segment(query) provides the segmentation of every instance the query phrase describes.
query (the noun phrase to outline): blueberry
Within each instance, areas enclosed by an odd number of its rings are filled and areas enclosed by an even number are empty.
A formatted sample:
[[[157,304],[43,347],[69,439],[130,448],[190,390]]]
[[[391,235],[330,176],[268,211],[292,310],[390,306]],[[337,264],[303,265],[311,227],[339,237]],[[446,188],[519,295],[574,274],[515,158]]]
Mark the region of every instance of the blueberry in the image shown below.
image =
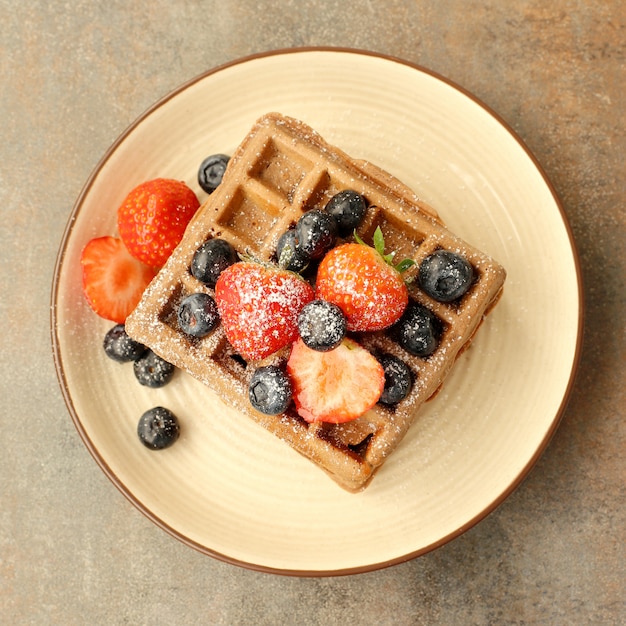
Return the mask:
[[[249,384],[249,398],[252,405],[256,410],[269,415],[276,415],[285,411],[291,402],[292,394],[292,390],[290,380],[283,370],[276,366],[271,365],[257,368],[253,374]]]
[[[138,423],[137,430],[138,437],[145,446],[152,450],[158,450],[166,448],[172,445],[179,438],[180,430],[178,419],[170,410],[163,407],[157,406],[145,412],[141,417]]]
[[[200,246],[195,253],[190,266],[190,270],[193,276],[200,281],[213,289],[221,272],[238,260],[237,253],[231,244],[224,239],[214,238],[207,241]]]
[[[361,223],[365,215],[367,208],[365,200],[362,195],[352,190],[344,190],[334,195],[326,205],[325,210],[327,212],[335,218],[338,228],[339,235],[343,237],[350,235]]]
[[[407,364],[399,358],[389,354],[385,354],[378,359],[383,367],[385,375],[385,382],[384,389],[380,397],[379,402],[388,405],[396,404],[405,398],[411,390],[412,384],[412,378],[411,371]]]
[[[123,324],[117,324],[107,332],[103,341],[103,347],[105,352],[108,357],[120,363],[134,361],[141,357],[145,353],[147,348],[142,344],[132,339],[126,332]]]
[[[302,253],[311,259],[319,259],[333,246],[336,240],[337,232],[337,224],[334,218],[330,214],[320,210],[314,209],[303,214],[297,222],[295,229],[296,244]]]
[[[214,154],[204,159],[199,167],[197,179],[200,186],[204,191],[210,194],[218,187],[221,182],[229,160],[229,156],[222,154]]]
[[[207,335],[216,327],[219,322],[219,313],[215,301],[210,295],[203,293],[193,293],[182,300],[177,311],[177,318],[180,329],[185,333],[193,337],[203,337]]]
[[[333,303],[318,299],[310,302],[302,308],[297,321],[299,333],[305,345],[314,350],[324,352],[336,348],[346,335],[346,319],[341,309]]]
[[[441,332],[441,322],[433,313],[418,303],[414,302],[409,304],[403,315],[392,330],[401,346],[411,354],[422,357],[432,354],[438,345]]]
[[[133,367],[135,376],[140,384],[148,387],[155,388],[164,387],[171,379],[175,370],[174,366],[160,357],[149,349],[141,358],[134,362]]]
[[[440,302],[451,302],[463,296],[468,290],[472,282],[474,274],[473,269],[467,260],[458,254],[447,250],[438,250],[425,259],[420,265],[418,277],[420,287],[430,296]]]
[[[285,269],[295,272],[301,272],[306,268],[310,260],[308,256],[304,254],[296,244],[296,233],[293,228],[284,232],[279,239],[276,248],[276,255],[279,265]]]

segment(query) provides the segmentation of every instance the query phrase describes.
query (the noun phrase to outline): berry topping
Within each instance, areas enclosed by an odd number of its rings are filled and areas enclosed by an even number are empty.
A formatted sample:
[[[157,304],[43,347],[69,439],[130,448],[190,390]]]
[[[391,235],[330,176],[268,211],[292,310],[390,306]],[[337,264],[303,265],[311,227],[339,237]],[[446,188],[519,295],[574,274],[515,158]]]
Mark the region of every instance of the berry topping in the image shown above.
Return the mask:
[[[384,389],[380,397],[379,402],[383,404],[390,405],[396,404],[405,398],[411,390],[412,384],[412,377],[410,369],[406,363],[399,358],[389,354],[380,356],[379,361],[383,367],[385,376],[385,382]]]
[[[438,250],[423,261],[420,266],[418,277],[420,287],[430,296],[440,302],[452,302],[465,294],[471,285],[474,275],[473,269],[467,260],[458,254],[444,250]]]
[[[255,370],[249,384],[249,398],[252,405],[255,409],[265,414],[272,415],[276,415],[285,411],[290,403],[292,396],[291,384],[289,379],[285,373],[277,366],[270,365],[261,367]]]
[[[408,291],[399,270],[390,265],[391,255],[383,255],[384,244],[381,231],[377,229],[374,239],[376,249],[361,243],[349,243],[340,245],[328,252],[319,265],[316,284],[316,297],[335,303],[341,308],[347,318],[347,330],[353,332],[376,331],[389,327],[400,318],[408,302]]]
[[[303,214],[298,221],[295,228],[295,232],[296,244],[302,254],[311,259],[315,260],[321,258],[335,244],[337,233],[337,225],[335,219],[329,214],[321,210],[313,209]]]
[[[123,324],[117,324],[107,332],[103,341],[103,347],[106,354],[109,358],[121,363],[135,361],[143,355],[147,349],[144,345],[132,339],[126,332]]]
[[[401,319],[392,331],[400,345],[411,354],[422,357],[428,356],[434,352],[438,345],[442,329],[440,320],[430,311],[414,301],[407,308]]]
[[[339,235],[345,237],[352,234],[362,221],[366,213],[367,208],[366,203],[362,195],[352,190],[345,190],[336,194],[330,199],[325,208],[325,211],[334,217],[336,221]]]
[[[133,368],[136,379],[141,385],[152,388],[159,388],[165,386],[171,379],[175,370],[174,366],[160,357],[149,349],[144,355],[133,363]]]
[[[145,289],[155,275],[155,270],[140,262],[131,256],[121,240],[113,237],[106,236],[90,240],[83,250],[81,256],[83,291],[89,305],[100,317],[119,323],[124,323],[127,317],[137,305]]]
[[[340,308],[333,303],[322,300],[314,300],[304,306],[298,318],[298,327],[300,336],[305,344],[311,349],[319,351],[327,351],[336,348],[342,341],[346,333],[346,319]]]
[[[299,415],[308,422],[323,422],[338,423],[350,421],[360,416],[376,404],[384,388],[385,378],[383,367],[370,352],[355,342],[346,338],[336,349],[326,352],[312,350],[300,339],[293,344],[287,367],[287,372],[292,382],[294,402]]]
[[[157,268],[162,266],[180,241],[189,222],[199,207],[199,202],[195,194],[183,181],[159,178],[141,183],[131,191],[118,209],[118,229],[121,237],[131,255],[149,266]]]
[[[180,432],[180,428],[178,420],[174,414],[168,409],[158,406],[147,411],[142,415],[138,423],[137,429],[137,433],[140,440],[146,447],[152,450],[160,450],[168,447],[175,443],[179,436]]]
[[[277,243],[276,252],[276,256],[279,266],[285,269],[295,272],[301,272],[306,268],[310,261],[309,257],[302,252],[296,243],[296,233],[293,228],[284,232],[280,237]]]
[[[198,183],[205,192],[210,194],[218,187],[221,182],[229,160],[229,156],[222,154],[214,154],[204,159],[199,168],[197,177]]]
[[[310,285],[298,274],[273,266],[250,261],[242,261],[232,265],[223,272],[217,282],[215,290],[215,297],[224,330],[230,343],[245,359],[252,360],[262,359],[293,342],[298,336],[297,319],[302,307],[314,298],[314,292]]]
[[[234,263],[238,261],[237,253],[231,244],[223,239],[215,238],[207,241],[199,247],[194,255],[190,266],[190,270],[193,276],[203,283],[212,288],[214,288],[218,278],[222,271]]]
[[[215,301],[210,295],[203,293],[194,293],[183,299],[179,306],[177,313],[177,317],[179,326],[184,333],[194,337],[202,337],[207,335],[216,327],[219,322],[219,314]]]

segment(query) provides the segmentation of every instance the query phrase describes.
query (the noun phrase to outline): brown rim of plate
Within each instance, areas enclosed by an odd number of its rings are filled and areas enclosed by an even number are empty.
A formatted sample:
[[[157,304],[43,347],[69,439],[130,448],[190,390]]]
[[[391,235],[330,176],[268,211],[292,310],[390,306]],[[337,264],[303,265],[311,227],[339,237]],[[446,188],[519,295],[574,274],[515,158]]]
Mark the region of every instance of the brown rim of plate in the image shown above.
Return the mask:
[[[266,51],[238,58],[215,67],[187,81],[157,101],[130,124],[107,150],[90,174],[75,203],[63,234],[55,264],[51,293],[51,336],[55,368],[63,397],[78,433],[89,451],[105,474],[124,496],[151,521],[184,544],[202,553],[227,563],[260,572],[301,577],[321,577],[350,575],[374,571],[402,563],[428,553],[448,543],[474,526],[497,508],[521,484],[547,447],[557,429],[567,406],[574,384],[581,357],[584,321],[584,302],[580,259],[571,227],[558,195],[542,167],[525,143],[499,115],[474,95],[449,79],[429,69],[397,57],[367,50],[339,47],[295,47]],[[350,568],[334,570],[299,570],[281,569],[245,562],[214,551],[186,537],[151,512],[128,491],[104,460],[86,433],[75,408],[68,387],[60,353],[56,311],[60,270],[64,260],[66,248],[75,220],[82,206],[84,199],[104,165],[128,135],[146,118],[174,97],[206,77],[234,66],[265,57],[307,52],[325,52],[369,56],[400,64],[428,75],[448,85],[473,101],[498,122],[522,148],[534,165],[548,188],[558,208],[569,239],[577,277],[579,311],[576,346],[568,383],[559,408],[540,445],[520,473],[510,484],[490,505],[459,528],[438,540],[418,550],[387,561]]]

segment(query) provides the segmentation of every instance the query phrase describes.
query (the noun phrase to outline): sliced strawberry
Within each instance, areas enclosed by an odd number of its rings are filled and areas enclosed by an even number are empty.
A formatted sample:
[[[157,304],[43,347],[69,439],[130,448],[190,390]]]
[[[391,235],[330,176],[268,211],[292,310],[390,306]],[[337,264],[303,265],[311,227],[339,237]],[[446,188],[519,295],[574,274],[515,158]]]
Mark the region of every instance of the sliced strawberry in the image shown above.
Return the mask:
[[[232,346],[245,358],[249,360],[263,359],[293,342],[298,337],[297,318],[302,308],[315,297],[313,289],[302,277],[292,272],[272,266],[254,262],[242,261],[232,265],[221,273],[215,287],[215,298],[225,333]]]
[[[138,303],[145,289],[155,275],[155,270],[138,261],[130,255],[121,239],[109,236],[90,240],[82,251],[81,259],[84,294],[91,308],[101,317],[119,323],[124,323],[126,318]]]
[[[320,352],[308,348],[300,338],[293,345],[287,365],[287,372],[292,382],[294,400],[298,414],[309,422],[320,422],[341,423],[356,419],[376,404],[384,388],[385,378],[383,367],[371,353],[350,339],[344,339],[340,346],[328,352]]]

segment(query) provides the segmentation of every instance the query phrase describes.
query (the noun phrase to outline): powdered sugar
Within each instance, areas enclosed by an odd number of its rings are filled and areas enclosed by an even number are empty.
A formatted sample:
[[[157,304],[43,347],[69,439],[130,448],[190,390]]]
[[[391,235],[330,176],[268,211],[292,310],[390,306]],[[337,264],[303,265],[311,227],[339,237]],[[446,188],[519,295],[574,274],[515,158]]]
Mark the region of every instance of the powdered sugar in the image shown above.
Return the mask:
[[[348,490],[360,490],[395,448],[414,419],[418,408],[436,392],[461,351],[465,348],[489,307],[499,296],[505,273],[498,264],[454,236],[441,225],[436,212],[418,201],[406,187],[376,167],[352,159],[325,143],[317,133],[301,123],[272,113],[258,122],[232,158],[221,186],[207,200],[188,229],[185,238],[144,295],[142,302],[128,321],[129,334],[215,390],[227,403],[249,416],[321,466]],[[360,233],[368,241],[378,224],[418,261],[438,247],[461,252],[477,270],[477,279],[462,301],[447,305],[434,301],[412,284],[409,296],[433,311],[446,327],[437,351],[428,358],[412,357],[385,330],[355,335],[359,342],[374,354],[390,353],[406,360],[414,376],[414,386],[409,396],[391,409],[377,406],[348,427],[305,424],[292,409],[278,416],[263,416],[251,408],[247,398],[247,383],[258,362],[244,360],[228,338],[223,323],[206,338],[192,341],[180,332],[172,312],[184,294],[205,288],[190,276],[189,265],[196,248],[210,237],[219,236],[228,240],[240,253],[247,252],[264,261],[271,261],[279,235],[296,221],[303,210],[321,206],[334,192],[354,188],[371,203]],[[295,310],[301,308],[299,297],[301,287],[292,282],[261,294],[243,277],[238,286],[240,301],[232,312],[238,326],[251,335],[259,331],[264,315],[274,315],[276,324],[267,335],[272,342],[293,322]],[[288,344],[265,359],[282,366],[286,362],[289,350]],[[254,222],[247,211],[252,198],[255,204]],[[365,304],[366,316],[374,317],[373,308]],[[277,157],[276,167],[267,167]]]

